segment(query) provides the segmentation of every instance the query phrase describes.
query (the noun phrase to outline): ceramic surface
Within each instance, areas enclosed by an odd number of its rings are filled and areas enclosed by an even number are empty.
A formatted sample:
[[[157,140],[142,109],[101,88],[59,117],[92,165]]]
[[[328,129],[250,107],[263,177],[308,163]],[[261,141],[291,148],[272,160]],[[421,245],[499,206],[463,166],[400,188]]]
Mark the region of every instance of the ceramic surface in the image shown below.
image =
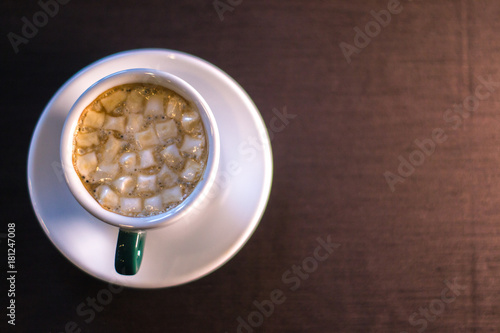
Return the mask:
[[[213,65],[199,58],[176,51],[157,49],[145,49],[123,52],[103,59],[81,70],[59,89],[44,110],[33,135],[28,162],[28,182],[33,207],[43,229],[55,246],[73,263],[92,276],[110,282],[136,288],[158,288],[178,285],[195,280],[217,269],[238,252],[256,229],[267,204],[272,182],[272,154],[269,138],[263,121],[255,105],[243,89],[228,75]],[[132,276],[121,276],[114,271],[114,259],[118,228],[98,220],[81,207],[71,194],[65,182],[60,163],[59,146],[61,132],[66,116],[74,102],[92,83],[109,74],[129,68],[152,68],[168,72],[181,78],[193,86],[205,98],[218,122],[221,144],[220,164],[215,184],[216,190],[181,223],[148,231],[142,266],[139,272]]]

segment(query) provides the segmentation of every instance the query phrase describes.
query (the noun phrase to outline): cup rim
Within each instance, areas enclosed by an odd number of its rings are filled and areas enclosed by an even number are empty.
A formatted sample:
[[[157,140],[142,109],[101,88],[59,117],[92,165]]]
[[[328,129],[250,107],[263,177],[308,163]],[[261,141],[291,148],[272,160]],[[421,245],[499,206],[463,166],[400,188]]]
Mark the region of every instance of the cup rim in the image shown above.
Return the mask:
[[[147,68],[133,68],[116,72],[106,76],[97,81],[84,91],[70,109],[64,124],[61,136],[60,153],[62,168],[68,187],[75,198],[83,208],[103,222],[125,229],[147,229],[169,225],[182,219],[195,204],[199,200],[205,200],[215,180],[220,158],[220,143],[219,134],[215,118],[209,106],[201,95],[188,83],[179,77],[163,71]],[[207,162],[203,176],[193,191],[177,206],[163,213],[150,216],[133,217],[121,215],[104,209],[85,188],[73,166],[73,138],[80,115],[89,104],[103,92],[113,87],[129,83],[152,83],[160,85],[175,92],[195,105],[198,109],[204,126],[208,144]]]

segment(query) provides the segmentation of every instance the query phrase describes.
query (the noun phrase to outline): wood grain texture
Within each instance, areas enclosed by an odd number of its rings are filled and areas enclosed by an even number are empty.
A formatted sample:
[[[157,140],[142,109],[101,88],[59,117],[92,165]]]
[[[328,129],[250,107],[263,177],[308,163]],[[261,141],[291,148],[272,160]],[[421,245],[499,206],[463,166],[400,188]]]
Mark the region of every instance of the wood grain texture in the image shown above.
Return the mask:
[[[483,101],[471,100],[484,79],[500,83],[500,4],[492,0],[401,1],[401,11],[348,62],[339,47],[340,42],[354,44],[355,30],[375,19],[369,12],[386,9],[390,0],[313,1],[243,1],[220,20],[212,1],[70,1],[15,54],[6,36],[8,32],[21,33],[23,15],[29,18],[41,8],[36,2],[6,0],[1,3],[0,22],[2,29],[2,97],[3,136],[17,139],[16,144],[4,145],[4,153],[15,162],[2,163],[2,184],[10,199],[3,202],[4,221],[18,223],[18,266],[18,332],[62,332],[67,321],[75,321],[83,332],[237,332],[238,316],[245,319],[258,308],[252,303],[270,299],[273,290],[280,289],[286,298],[254,332],[394,332],[495,333],[500,331],[500,170],[500,84],[493,85]],[[191,53],[212,62],[237,80],[254,100],[273,135],[274,179],[270,202],[259,227],[245,247],[226,265],[203,279],[180,287],[157,290],[123,290],[88,324],[75,312],[78,305],[108,286],[77,269],[55,249],[40,228],[30,206],[25,179],[25,168],[30,136],[44,106],[56,90],[76,71],[96,60],[119,51],[144,47],[169,48]],[[317,237],[328,238],[340,245],[306,277],[289,282],[294,265],[308,264],[318,244]],[[400,159],[424,157],[409,177],[396,184],[392,192],[383,173],[398,173]],[[416,153],[416,141],[430,140],[436,128],[447,138],[429,155]],[[282,131],[272,131],[273,109],[296,115]],[[473,113],[455,113],[452,106],[475,101]],[[445,288],[454,280],[463,287],[454,295]],[[443,294],[456,297],[448,303],[440,301]],[[427,317],[419,313],[431,309]]]

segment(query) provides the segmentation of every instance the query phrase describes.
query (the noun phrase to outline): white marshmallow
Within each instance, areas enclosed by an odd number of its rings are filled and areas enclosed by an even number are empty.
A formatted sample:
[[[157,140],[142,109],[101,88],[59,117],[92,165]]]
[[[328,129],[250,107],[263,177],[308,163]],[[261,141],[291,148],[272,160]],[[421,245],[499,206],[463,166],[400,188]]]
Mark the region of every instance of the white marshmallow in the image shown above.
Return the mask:
[[[155,126],[156,132],[158,137],[163,144],[167,143],[168,140],[174,138],[178,135],[178,130],[174,120],[173,121],[172,119],[165,122],[157,123]]]
[[[98,145],[100,141],[99,139],[99,135],[97,131],[85,133],[80,132],[76,137],[76,142],[77,146],[79,146],[83,148],[92,147],[90,146]]]
[[[180,150],[184,152],[197,158],[198,158],[202,155],[201,154],[203,151],[202,147],[204,146],[204,140],[201,138],[194,138],[188,135],[186,135],[185,134],[183,143]]]
[[[163,165],[159,173],[158,174],[158,178],[162,185],[166,187],[170,187],[176,184],[177,183],[178,175],[165,165]]]
[[[193,110],[185,111],[182,115],[181,122],[182,126],[186,132],[191,133],[195,128],[200,119],[200,117],[199,113]]]
[[[191,159],[189,159],[186,163],[185,167],[181,174],[181,178],[188,182],[192,182],[198,180],[201,174],[202,167],[201,163]]]
[[[104,123],[103,128],[107,130],[112,130],[117,131],[121,133],[125,132],[125,128],[126,118],[125,116],[115,117],[107,115]]]
[[[83,121],[83,126],[86,127],[97,128],[95,129],[100,128],[103,126],[105,119],[105,113],[103,112],[97,112],[91,110],[87,112]]]
[[[133,133],[137,133],[142,127],[144,121],[143,120],[143,115],[141,114],[132,114],[134,113],[128,115],[128,121],[126,126],[126,130]]]
[[[119,170],[119,165],[115,163],[114,163],[103,162],[98,165],[97,170],[94,175],[94,179],[97,180],[101,180],[101,181],[113,179],[117,174]]]
[[[104,98],[101,99],[101,104],[103,105],[107,112],[110,112],[114,110],[117,105],[125,100],[127,96],[126,92],[122,90],[117,90],[108,96]]]
[[[165,163],[170,167],[174,168],[178,167],[182,164],[183,160],[176,145],[172,144],[161,151],[161,153],[165,160]]]
[[[146,130],[135,134],[135,138],[137,142],[141,149],[143,149],[159,144],[160,142],[155,132],[152,127],[150,127]]]
[[[104,151],[102,153],[103,157],[102,157],[104,161],[109,161],[107,162],[113,161],[115,157],[118,153],[122,147],[122,146],[125,142],[121,140],[116,139],[113,135],[108,135],[108,138],[106,143],[104,147]]]
[[[144,200],[144,207],[146,211],[150,212],[154,212],[162,210],[163,208],[162,200],[160,196],[158,194],[157,196],[151,197]]]
[[[145,169],[143,168],[148,168],[156,165],[156,162],[153,153],[153,149],[146,149],[148,150],[144,150],[140,151],[140,168]]]
[[[151,192],[155,192],[157,189],[157,176],[155,175],[139,175],[137,181],[137,191],[142,193]]]
[[[94,172],[97,168],[98,162],[95,152],[93,152],[83,155],[77,155],[76,158],[76,166],[81,176],[83,176],[87,179],[91,178],[90,177],[90,173]]]
[[[130,112],[131,113],[139,113],[143,111],[143,107],[145,100],[145,99],[138,91],[134,90],[135,91],[130,92],[126,100],[126,106]]]
[[[133,198],[123,197],[121,198],[120,199],[120,210],[125,213],[140,213],[142,210],[142,200],[139,198]]]
[[[173,96],[175,97],[170,98],[167,105],[166,111],[167,117],[175,119],[180,120],[182,115],[182,111],[185,105],[186,104],[184,100],[177,96]]]
[[[119,198],[118,196],[109,186],[105,185],[100,185],[96,190],[96,195],[97,193],[98,200],[101,205],[113,210],[117,208],[119,203]]]
[[[125,171],[130,172],[134,170],[136,166],[137,162],[136,154],[132,152],[127,152],[129,153],[125,153],[120,157],[119,162],[122,167]]]
[[[151,96],[148,101],[145,108],[145,115],[148,116],[160,116],[164,114],[163,101],[163,96],[161,95],[154,95],[156,96]]]
[[[129,176],[123,176],[113,181],[114,188],[115,187],[120,194],[127,194],[132,192],[135,187],[135,180],[133,177]]]
[[[167,189],[163,190],[161,196],[162,194],[162,199],[164,204],[169,204],[179,202],[183,199],[182,189],[178,186],[174,186],[174,187]]]

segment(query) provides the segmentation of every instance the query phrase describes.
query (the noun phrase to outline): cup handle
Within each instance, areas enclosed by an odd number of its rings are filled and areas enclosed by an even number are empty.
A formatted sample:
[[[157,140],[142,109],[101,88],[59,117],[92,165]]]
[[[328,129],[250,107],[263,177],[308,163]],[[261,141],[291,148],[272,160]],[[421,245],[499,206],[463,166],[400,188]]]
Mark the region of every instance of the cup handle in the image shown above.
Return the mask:
[[[139,270],[142,260],[144,249],[146,231],[131,231],[120,229],[119,232],[117,242],[115,260],[115,269],[117,273],[124,275],[135,275]]]

